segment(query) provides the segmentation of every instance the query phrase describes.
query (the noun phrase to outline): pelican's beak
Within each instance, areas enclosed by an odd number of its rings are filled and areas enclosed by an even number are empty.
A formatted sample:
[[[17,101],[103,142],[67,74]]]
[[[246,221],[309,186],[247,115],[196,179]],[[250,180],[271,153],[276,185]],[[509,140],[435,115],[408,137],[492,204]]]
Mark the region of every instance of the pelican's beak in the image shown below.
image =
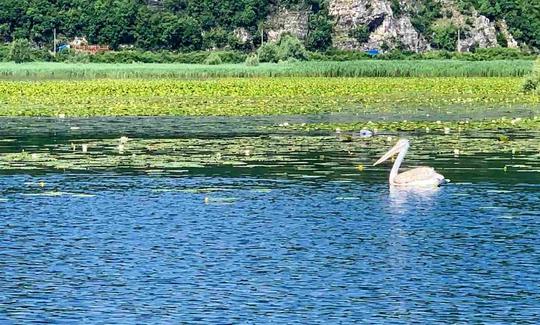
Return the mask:
[[[372,165],[375,166],[387,160],[391,157],[398,153],[402,150],[403,146],[404,145],[400,142],[399,142],[393,147],[384,155],[377,161]]]

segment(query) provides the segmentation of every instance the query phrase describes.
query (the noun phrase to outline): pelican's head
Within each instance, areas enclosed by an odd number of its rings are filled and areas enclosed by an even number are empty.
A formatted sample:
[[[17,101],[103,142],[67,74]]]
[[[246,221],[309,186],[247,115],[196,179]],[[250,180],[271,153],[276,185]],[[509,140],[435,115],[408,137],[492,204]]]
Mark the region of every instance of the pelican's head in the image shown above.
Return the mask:
[[[391,149],[376,162],[375,162],[373,166],[377,165],[385,161],[394,155],[405,149],[408,149],[409,145],[409,140],[405,139],[400,139]]]

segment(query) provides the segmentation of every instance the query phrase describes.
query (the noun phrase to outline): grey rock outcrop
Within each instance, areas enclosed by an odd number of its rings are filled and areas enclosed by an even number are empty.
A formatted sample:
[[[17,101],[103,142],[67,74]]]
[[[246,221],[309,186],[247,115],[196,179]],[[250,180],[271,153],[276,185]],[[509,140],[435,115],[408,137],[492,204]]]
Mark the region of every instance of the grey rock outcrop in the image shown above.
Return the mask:
[[[384,47],[393,48],[400,48],[412,51],[424,51],[430,48],[426,39],[415,30],[411,22],[410,17],[404,14],[400,15],[395,14],[392,9],[391,2],[386,0],[330,0],[329,5],[329,13],[335,21],[334,36],[333,40],[334,44],[337,48],[349,50],[364,50],[372,48],[380,48]],[[361,25],[368,26],[370,33],[369,39],[366,43],[360,44],[357,40],[350,36],[350,32]],[[410,8],[413,3],[409,0],[402,0],[399,5],[405,8]]]
[[[282,34],[289,33],[301,39],[305,39],[308,33],[309,12],[306,10],[288,10],[283,8],[279,8],[276,12],[268,17],[266,24],[268,39],[271,42],[279,41]]]
[[[517,48],[519,47],[518,42],[514,39],[513,35],[509,32],[508,27],[506,21],[502,20],[498,22],[498,26],[500,31],[503,35],[506,40],[507,46],[509,48]]]
[[[427,30],[423,34],[416,30],[413,24],[414,17],[419,11],[419,5],[423,0],[327,0],[328,14],[333,22],[332,41],[334,47],[345,50],[398,49],[419,52],[423,52],[431,50],[430,40],[432,37]],[[473,9],[466,14],[460,11],[455,0],[436,0],[440,5],[441,9],[440,18],[431,23],[456,27],[459,31],[459,36],[455,43],[458,51],[470,51],[475,48],[483,48],[500,46],[500,42],[504,39],[506,47],[517,48],[518,44],[510,32],[505,21],[491,21]],[[297,6],[287,9],[276,0],[272,12],[267,18],[264,24],[264,32],[270,42],[278,41],[284,33],[288,33],[305,40],[309,33],[309,21],[311,10],[305,7]],[[253,36],[246,28],[236,28],[233,32],[241,44],[248,44],[253,42]],[[368,38],[359,37],[358,39],[353,36],[361,28],[367,28]],[[151,7],[158,8],[163,5],[163,0],[146,0]],[[366,31],[362,30],[358,35],[362,35]]]
[[[487,17],[481,15],[477,15],[474,19],[471,27],[463,33],[465,37],[458,40],[457,46],[457,50],[462,52],[466,51],[470,51],[474,47],[485,48],[490,47],[494,47],[498,45],[497,40],[497,32],[495,27],[495,23],[490,21]]]

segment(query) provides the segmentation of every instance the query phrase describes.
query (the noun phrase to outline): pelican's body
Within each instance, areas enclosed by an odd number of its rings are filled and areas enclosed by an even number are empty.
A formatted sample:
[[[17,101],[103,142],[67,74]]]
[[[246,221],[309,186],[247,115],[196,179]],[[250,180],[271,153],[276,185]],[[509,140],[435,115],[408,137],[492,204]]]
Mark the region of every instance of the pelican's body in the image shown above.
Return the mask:
[[[414,187],[433,186],[438,186],[445,183],[446,181],[443,175],[439,174],[431,167],[420,167],[409,170],[399,174],[399,169],[409,148],[409,141],[405,139],[401,139],[401,140],[373,165],[376,165],[382,163],[397,153],[398,155],[390,172],[389,181],[390,185],[397,186],[410,186]]]

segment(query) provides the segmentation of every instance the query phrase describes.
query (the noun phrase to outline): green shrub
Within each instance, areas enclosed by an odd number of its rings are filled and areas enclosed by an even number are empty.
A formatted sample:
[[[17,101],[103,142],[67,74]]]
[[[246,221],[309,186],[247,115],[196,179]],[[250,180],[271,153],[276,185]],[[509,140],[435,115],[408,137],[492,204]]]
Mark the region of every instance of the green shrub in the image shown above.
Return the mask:
[[[363,51],[355,51],[334,49],[330,49],[324,52],[309,52],[309,61],[350,61],[370,59],[370,55]]]
[[[415,52],[403,51],[396,49],[393,50],[389,51],[382,54],[378,56],[379,59],[392,60],[401,60],[412,59]]]
[[[5,45],[0,45],[0,62],[7,61],[9,61],[9,57],[10,47]]]
[[[391,8],[394,15],[396,17],[400,16],[402,13],[401,5],[400,4],[399,0],[392,0],[391,3]]]
[[[259,64],[259,59],[257,55],[255,54],[254,54],[247,56],[247,57],[245,61],[245,65],[248,66],[258,66]]]
[[[63,62],[72,63],[90,63],[90,55],[85,53],[80,53],[82,54],[78,54],[67,57],[67,59]]]
[[[332,29],[333,24],[329,16],[327,10],[324,10],[315,15],[311,15],[309,19],[309,31],[306,42],[308,49],[312,51],[324,51],[332,46]]]
[[[244,53],[237,51],[217,51],[214,53],[218,53],[223,63],[241,63],[246,61],[247,55]]]
[[[528,76],[527,76],[522,85],[522,90],[525,92],[532,92],[537,91],[540,95],[540,58],[536,60],[532,73]]]
[[[278,48],[277,44],[273,43],[265,43],[257,51],[260,62],[269,62],[276,63],[279,61]]]
[[[19,39],[12,42],[10,49],[9,56],[9,60],[18,63],[29,62],[33,61],[32,54],[32,49],[31,45],[29,41],[25,39]]]
[[[515,59],[534,58],[534,56],[523,52],[518,49],[498,47],[492,48],[479,48],[474,51],[474,55],[476,60],[510,60]]]
[[[32,49],[31,51],[32,61],[49,62],[53,62],[55,59],[53,54],[46,48],[42,48],[40,49]]]
[[[219,54],[212,51],[204,61],[204,64],[209,65],[219,65],[223,63],[223,62]]]
[[[181,63],[198,64],[202,64],[206,60],[209,55],[209,53],[208,52],[204,52],[198,51],[200,52],[177,53],[171,53],[171,58],[173,63]]]
[[[183,53],[184,52],[162,51],[155,52],[135,50],[125,50],[123,51],[115,51],[100,53],[90,56],[90,62],[97,63],[173,63],[196,64],[204,64],[208,57],[213,53],[220,56],[222,63],[240,63],[245,62],[246,54],[236,51],[216,51],[212,52],[204,51],[199,51]]]
[[[536,75],[530,75],[532,76],[528,76],[524,81],[522,85],[522,90],[525,92],[532,92],[538,89],[538,87],[540,83],[540,77]]]
[[[216,48],[221,49],[229,45],[230,41],[230,37],[228,33],[222,27],[216,27],[218,28],[213,28],[203,34],[203,47],[210,49]]]
[[[416,14],[412,15],[411,22],[415,30],[426,36],[431,41],[431,34],[429,28],[433,23],[436,19],[441,18],[442,8],[441,3],[437,0],[424,0],[415,3],[416,9]]]
[[[503,47],[507,47],[507,40],[505,36],[502,32],[497,32],[496,37],[497,42],[499,46]]]
[[[421,54],[421,57],[422,59],[433,60],[450,59],[452,57],[452,53],[444,50],[432,50],[434,51],[429,51]]]
[[[351,31],[349,35],[351,37],[358,41],[361,44],[366,42],[369,40],[370,32],[368,26],[363,25],[359,25],[352,30]]]
[[[437,24],[431,27],[432,33],[432,43],[437,49],[449,51],[456,51],[458,28],[450,23],[447,24],[443,23],[441,24]]]
[[[85,53],[77,53],[72,50],[68,49],[58,52],[54,58],[54,61],[58,62],[73,63],[90,63],[90,55]]]
[[[290,57],[285,60],[280,61],[280,63],[284,63],[291,64],[301,62],[297,59],[292,57]]]
[[[299,39],[293,36],[289,35],[285,35],[281,37],[278,46],[278,58],[285,61],[289,59],[289,58],[293,58],[297,60],[304,61],[308,59],[308,53],[303,44]]]

